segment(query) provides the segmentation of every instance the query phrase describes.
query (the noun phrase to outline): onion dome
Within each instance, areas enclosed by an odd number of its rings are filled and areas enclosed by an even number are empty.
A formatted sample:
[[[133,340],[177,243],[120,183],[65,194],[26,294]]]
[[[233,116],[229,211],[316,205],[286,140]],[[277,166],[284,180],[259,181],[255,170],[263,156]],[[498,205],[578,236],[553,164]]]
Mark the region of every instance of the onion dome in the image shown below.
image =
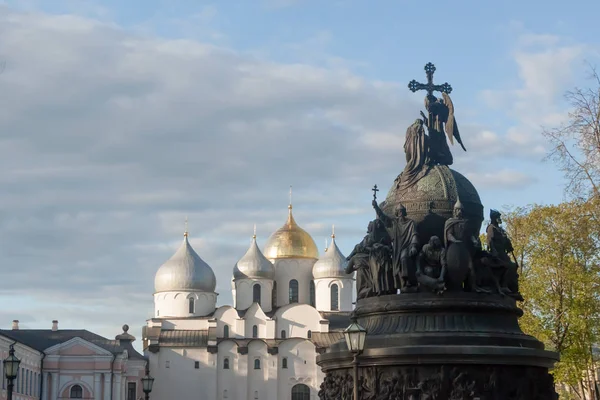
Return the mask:
[[[288,218],[285,224],[271,235],[267,242],[263,253],[268,259],[287,258],[309,258],[318,259],[318,254],[317,246],[311,236],[304,230],[298,226],[293,217],[292,212],[292,205],[288,205],[289,213]]]
[[[252,238],[252,242],[246,253],[236,264],[233,271],[234,280],[250,278],[262,279],[274,279],[275,270],[273,265],[263,254],[257,246],[256,237],[256,230]]]
[[[335,233],[333,232],[331,236],[332,240],[323,256],[313,265],[313,275],[314,279],[329,278],[348,278],[352,276],[351,274],[345,274],[345,268],[347,263],[346,258],[339,249],[335,241]]]
[[[193,291],[214,292],[216,287],[216,278],[214,273],[210,266],[196,253],[189,243],[187,230],[184,234],[184,239],[182,244],[172,257],[159,268],[155,276],[155,292],[176,291]]]

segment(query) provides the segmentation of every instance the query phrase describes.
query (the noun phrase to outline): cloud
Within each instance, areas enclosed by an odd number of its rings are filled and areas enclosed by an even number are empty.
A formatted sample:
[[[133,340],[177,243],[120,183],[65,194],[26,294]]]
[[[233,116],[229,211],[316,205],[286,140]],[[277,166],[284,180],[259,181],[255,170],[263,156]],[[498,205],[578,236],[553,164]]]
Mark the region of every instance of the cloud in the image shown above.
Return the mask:
[[[372,214],[370,189],[376,182],[383,190],[404,167],[403,140],[405,128],[413,122],[422,103],[398,89],[406,85],[361,78],[343,65],[323,67],[300,64],[283,64],[199,41],[154,38],[126,31],[113,24],[71,15],[52,16],[35,12],[19,13],[0,7],[0,57],[7,65],[0,77],[0,208],[0,294],[12,298],[27,293],[27,301],[9,315],[0,314],[0,326],[10,326],[10,320],[23,318],[31,326],[47,327],[49,319],[64,321],[61,326],[98,328],[100,333],[115,336],[124,322],[139,327],[152,310],[153,274],[180,244],[184,218],[189,216],[192,244],[218,275],[219,304],[231,303],[230,280],[233,266],[247,249],[254,222],[258,224],[260,245],[286,220],[287,186],[294,185],[295,220],[310,231],[320,248],[335,222],[339,246],[346,252],[361,238]],[[470,149],[468,153],[456,152],[457,165],[482,172],[472,178],[485,184],[487,169]],[[482,125],[480,143],[466,141],[467,148],[497,148],[491,129]],[[513,188],[527,178],[506,171],[499,182]]]
[[[402,167],[403,157],[395,153],[382,157],[379,148],[363,145],[370,141],[401,140],[412,113],[411,102],[397,96],[394,84],[368,81],[341,68],[323,68],[299,64],[280,64],[193,40],[166,40],[133,34],[110,24],[71,15],[52,16],[35,12],[19,13],[0,7],[0,57],[7,65],[0,77],[0,263],[3,278],[0,293],[12,296],[26,291],[37,304],[45,299],[71,306],[37,311],[44,320],[30,323],[47,326],[46,318],[85,323],[83,315],[106,316],[116,328],[125,323],[140,326],[152,306],[153,274],[179,245],[185,215],[189,216],[194,247],[216,272],[221,303],[230,303],[229,281],[234,263],[246,250],[254,222],[258,224],[261,243],[286,220],[287,187],[293,183],[296,219],[304,226],[311,228],[316,241],[329,236],[331,223],[336,223],[338,237],[343,238],[347,231],[348,248],[361,236],[370,213],[369,200],[373,177],[386,171],[385,179],[391,182]],[[0,325],[9,326],[11,319],[34,312],[15,309],[12,316],[0,320]]]
[[[474,133],[473,143],[477,146],[486,147],[494,155],[541,160],[547,153],[547,142],[541,133],[543,128],[552,128],[565,122],[568,118],[568,110],[563,101],[563,93],[574,86],[578,75],[583,75],[584,58],[594,54],[593,46],[583,43],[574,43],[565,38],[556,35],[531,33],[523,29],[522,24],[514,24],[519,33],[512,54],[518,80],[518,85],[507,85],[502,89],[496,90],[486,89],[480,92],[480,97],[496,116],[496,121]]]
[[[508,169],[503,169],[499,171],[484,173],[471,172],[464,174],[476,187],[488,189],[493,188],[516,189],[528,186],[536,182],[536,179],[519,171]]]

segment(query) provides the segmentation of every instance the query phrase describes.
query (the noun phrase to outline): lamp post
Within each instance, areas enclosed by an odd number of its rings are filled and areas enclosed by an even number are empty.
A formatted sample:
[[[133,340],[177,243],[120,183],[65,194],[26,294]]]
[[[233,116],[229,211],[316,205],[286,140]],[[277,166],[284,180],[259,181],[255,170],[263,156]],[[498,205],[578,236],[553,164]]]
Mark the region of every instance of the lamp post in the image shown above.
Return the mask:
[[[146,369],[146,375],[141,379],[142,383],[143,392],[145,393],[145,400],[149,400],[149,395],[152,390],[154,379],[154,378],[150,376],[149,371],[149,367],[147,364]]]
[[[345,340],[348,348],[353,354],[353,383],[354,400],[359,400],[358,377],[358,357],[364,349],[365,340],[367,331],[357,323],[356,319],[354,318],[351,324],[344,332]]]
[[[6,378],[8,382],[7,389],[7,400],[12,400],[12,397],[14,385],[14,381],[17,377],[19,366],[21,361],[14,354],[14,345],[11,344],[9,348],[9,355],[3,362]]]

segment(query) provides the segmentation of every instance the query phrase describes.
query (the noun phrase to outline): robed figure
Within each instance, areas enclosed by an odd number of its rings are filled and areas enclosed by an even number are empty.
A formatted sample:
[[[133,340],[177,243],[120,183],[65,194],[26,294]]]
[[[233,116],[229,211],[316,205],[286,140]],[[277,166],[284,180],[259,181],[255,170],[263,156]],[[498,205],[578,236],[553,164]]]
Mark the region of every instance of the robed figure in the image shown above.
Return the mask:
[[[463,215],[464,209],[459,199],[454,206],[453,217],[448,219],[445,224],[444,231],[444,241],[446,248],[446,286],[449,291],[461,291],[463,290],[480,292],[485,291],[477,286],[473,263],[473,258],[477,244],[477,239],[473,234],[469,228],[468,221]]]
[[[429,146],[428,141],[428,137],[425,133],[424,124],[424,120],[418,119],[407,129],[405,140],[404,148],[406,159],[406,164],[404,169],[399,178],[399,182],[398,187],[403,190],[413,185],[428,173],[428,152]]]
[[[387,216],[379,207],[376,200],[373,200],[373,206],[379,218],[385,226],[392,240],[392,262],[394,285],[394,289],[399,289],[404,292],[415,291],[417,286],[415,259],[418,252],[418,236],[415,222],[407,217],[406,209],[402,204],[397,208],[395,217]]]
[[[500,278],[500,284],[507,293],[513,297],[522,300],[522,296],[519,294],[517,264],[511,260],[509,255],[514,251],[512,243],[505,230],[500,226],[502,223],[500,212],[492,209],[490,212],[490,223],[486,230],[486,239],[488,250],[497,269],[502,268],[502,272],[498,274]]]
[[[381,294],[386,292],[386,272],[391,269],[391,240],[381,221],[377,219],[370,222],[367,229],[367,234],[361,242],[355,246],[353,250],[347,258],[348,262],[344,272],[349,274],[356,271],[356,281],[357,299],[360,299]]]

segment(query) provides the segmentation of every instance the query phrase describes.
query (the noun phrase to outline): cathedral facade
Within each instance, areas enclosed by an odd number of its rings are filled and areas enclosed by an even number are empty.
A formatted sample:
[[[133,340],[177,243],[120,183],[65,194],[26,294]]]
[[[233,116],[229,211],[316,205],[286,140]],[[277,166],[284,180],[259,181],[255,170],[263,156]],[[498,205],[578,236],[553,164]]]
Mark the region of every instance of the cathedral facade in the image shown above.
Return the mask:
[[[334,233],[330,244],[321,258],[312,237],[295,222],[290,204],[287,220],[283,226],[271,235],[261,253],[254,235],[247,253],[233,266],[231,284],[234,305],[217,307],[216,279],[211,267],[191,248],[186,231],[182,244],[172,257],[159,268],[155,276],[154,315],[143,329],[144,350],[155,382],[151,397],[156,400],[186,399],[277,400],[304,400],[315,399],[324,376],[316,364],[316,356],[330,345],[342,339],[342,331],[349,325],[352,306],[354,279],[344,271],[345,259],[336,244]]]

